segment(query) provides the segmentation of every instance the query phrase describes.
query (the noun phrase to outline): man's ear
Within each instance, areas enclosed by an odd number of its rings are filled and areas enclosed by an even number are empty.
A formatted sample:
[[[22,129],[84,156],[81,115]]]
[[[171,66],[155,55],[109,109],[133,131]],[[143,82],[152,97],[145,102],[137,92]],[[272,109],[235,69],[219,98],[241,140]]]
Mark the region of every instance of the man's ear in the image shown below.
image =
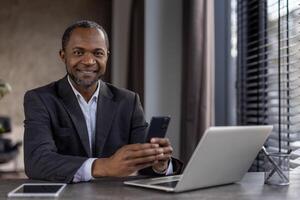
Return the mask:
[[[62,49],[59,51],[59,55],[63,62],[65,62],[65,53],[63,49]]]
[[[110,55],[110,51],[108,49],[107,54],[107,60],[108,60]]]

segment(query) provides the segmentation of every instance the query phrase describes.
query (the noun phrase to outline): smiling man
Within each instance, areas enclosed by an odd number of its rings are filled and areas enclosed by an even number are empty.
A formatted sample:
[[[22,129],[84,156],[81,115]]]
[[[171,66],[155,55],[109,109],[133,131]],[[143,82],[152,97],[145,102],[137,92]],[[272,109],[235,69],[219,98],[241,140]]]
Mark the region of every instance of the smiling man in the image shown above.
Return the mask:
[[[179,161],[171,157],[173,150],[168,139],[153,138],[150,143],[144,143],[146,135],[147,126],[138,95],[125,89],[121,89],[104,82],[100,78],[105,73],[109,52],[109,42],[108,37],[104,29],[96,23],[91,21],[78,21],[65,30],[62,40],[62,48],[59,53],[61,60],[65,63],[67,74],[64,78],[39,88],[26,92],[24,99],[25,124],[24,143],[24,151],[25,173],[29,178],[56,181],[73,182],[88,181],[94,178],[107,176],[116,177],[124,177],[137,172],[141,174],[152,175],[163,175],[179,173],[182,167]]]

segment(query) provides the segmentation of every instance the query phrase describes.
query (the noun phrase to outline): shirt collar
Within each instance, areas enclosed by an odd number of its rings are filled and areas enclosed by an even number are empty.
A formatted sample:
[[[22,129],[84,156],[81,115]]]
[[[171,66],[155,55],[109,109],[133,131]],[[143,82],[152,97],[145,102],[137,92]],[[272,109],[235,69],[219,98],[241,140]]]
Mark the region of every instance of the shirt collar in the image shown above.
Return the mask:
[[[67,78],[70,85],[74,93],[78,100],[79,100],[81,97],[83,101],[85,99],[82,96],[72,84],[70,78],[68,74]],[[97,88],[93,95],[89,101],[88,104],[91,100],[95,100],[97,102],[98,97],[100,90],[100,86],[101,82],[102,81],[98,80]]]

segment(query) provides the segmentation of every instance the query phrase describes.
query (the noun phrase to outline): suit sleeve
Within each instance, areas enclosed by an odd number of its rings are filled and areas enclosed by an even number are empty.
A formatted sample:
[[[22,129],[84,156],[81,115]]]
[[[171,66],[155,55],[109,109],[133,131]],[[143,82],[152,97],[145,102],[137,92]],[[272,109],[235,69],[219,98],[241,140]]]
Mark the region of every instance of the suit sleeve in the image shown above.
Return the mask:
[[[37,93],[33,91],[30,91],[25,94],[24,101],[24,107],[25,119],[24,124],[25,128],[24,137],[24,156],[25,172],[28,177],[33,179],[37,179],[53,181],[60,181],[68,183],[72,181],[74,175],[84,162],[88,158],[76,156],[62,155],[58,153],[53,137],[52,133],[50,116],[43,102]]]

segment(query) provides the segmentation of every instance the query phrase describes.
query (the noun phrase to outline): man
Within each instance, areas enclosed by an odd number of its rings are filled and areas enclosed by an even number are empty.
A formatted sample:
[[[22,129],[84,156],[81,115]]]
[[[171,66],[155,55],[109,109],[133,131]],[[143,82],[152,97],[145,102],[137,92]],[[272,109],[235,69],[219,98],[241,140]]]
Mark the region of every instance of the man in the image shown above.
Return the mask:
[[[73,182],[88,181],[94,178],[107,176],[118,177],[128,176],[136,172],[149,175],[178,173],[182,165],[175,159],[171,159],[173,149],[168,139],[153,138],[150,143],[144,143],[147,125],[139,99],[138,95],[125,89],[120,89],[100,80],[101,76],[105,73],[109,52],[109,44],[107,35],[104,29],[95,22],[87,21],[79,21],[67,28],[62,39],[62,48],[59,53],[60,57],[66,66],[67,76],[51,84],[26,92],[24,99],[25,124],[24,143],[24,152],[25,172],[29,178],[56,181]]]

